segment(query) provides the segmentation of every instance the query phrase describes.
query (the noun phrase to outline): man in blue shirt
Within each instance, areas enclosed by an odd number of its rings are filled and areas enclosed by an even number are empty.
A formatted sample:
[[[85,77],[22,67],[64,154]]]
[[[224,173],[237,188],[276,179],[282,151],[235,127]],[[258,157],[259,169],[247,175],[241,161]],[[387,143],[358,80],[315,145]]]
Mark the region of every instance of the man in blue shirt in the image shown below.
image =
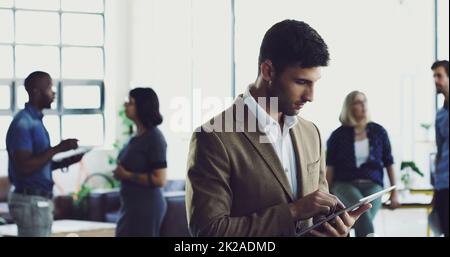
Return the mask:
[[[439,94],[443,94],[445,98],[444,106],[437,112],[435,125],[436,127],[436,141],[437,147],[436,168],[434,176],[434,185],[435,189],[434,200],[434,207],[438,214],[442,231],[447,238],[449,234],[449,113],[448,109],[449,101],[449,62],[445,60],[436,62],[432,65],[433,75],[438,95]]]
[[[57,163],[51,161],[54,154],[78,148],[77,139],[70,139],[64,140],[54,147],[50,146],[49,135],[42,121],[43,115],[43,109],[49,108],[55,97],[55,93],[52,89],[52,79],[48,73],[38,71],[30,74],[25,80],[24,84],[29,97],[29,102],[25,104],[25,108],[16,114],[7,132],[6,143],[9,161],[8,174],[14,189],[9,198],[9,207],[11,215],[18,226],[18,236],[50,236],[53,219],[53,186],[52,171],[56,169],[66,167],[81,160],[82,155],[76,156]]]

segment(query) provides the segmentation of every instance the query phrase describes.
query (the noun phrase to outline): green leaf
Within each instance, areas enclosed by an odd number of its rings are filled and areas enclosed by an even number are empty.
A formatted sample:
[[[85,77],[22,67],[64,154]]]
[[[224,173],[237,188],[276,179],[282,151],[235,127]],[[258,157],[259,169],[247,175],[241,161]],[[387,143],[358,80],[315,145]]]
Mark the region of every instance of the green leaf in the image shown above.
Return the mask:
[[[431,128],[432,124],[428,123],[421,123],[420,126],[425,129],[428,130]]]
[[[117,159],[112,156],[110,154],[108,157],[108,164],[111,165],[115,164],[117,161],[115,160]]]
[[[400,169],[402,170],[408,168],[410,168],[415,172],[422,177],[424,177],[424,175],[416,165],[415,162],[411,161],[404,161],[401,163],[401,167]]]

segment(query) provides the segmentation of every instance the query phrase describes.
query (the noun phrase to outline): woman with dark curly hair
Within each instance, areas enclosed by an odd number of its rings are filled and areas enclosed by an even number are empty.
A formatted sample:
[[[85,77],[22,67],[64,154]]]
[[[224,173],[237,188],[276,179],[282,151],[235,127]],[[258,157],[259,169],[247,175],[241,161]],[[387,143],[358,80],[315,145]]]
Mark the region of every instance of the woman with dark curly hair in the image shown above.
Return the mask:
[[[166,151],[167,145],[162,133],[157,127],[163,120],[159,110],[159,102],[156,93],[150,88],[135,88],[129,92],[129,99],[125,104],[125,112],[127,117],[135,123],[137,132],[124,147],[119,154],[117,167],[114,172],[115,177],[121,180],[120,197],[121,195],[121,208],[116,230],[116,236],[120,237],[143,236],[159,236],[160,227],[167,208],[161,189],[164,185],[166,181]]]

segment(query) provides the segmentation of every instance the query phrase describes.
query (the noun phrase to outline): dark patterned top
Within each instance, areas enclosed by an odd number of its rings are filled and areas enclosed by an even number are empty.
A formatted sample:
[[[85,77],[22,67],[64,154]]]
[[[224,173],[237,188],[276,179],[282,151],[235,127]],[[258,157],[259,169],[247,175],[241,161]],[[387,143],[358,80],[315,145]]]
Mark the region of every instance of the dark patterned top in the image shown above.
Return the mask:
[[[354,144],[355,140],[355,135],[353,127],[347,126],[342,126],[336,129],[331,135],[327,142],[326,164],[334,168],[334,179],[338,181],[350,181],[358,179],[368,179],[382,186],[383,186],[383,173],[384,167],[388,167],[394,163],[393,157],[391,151],[391,147],[388,135],[385,129],[380,125],[371,121],[366,127],[366,131],[369,142],[369,156],[366,162],[357,168],[356,161]]]

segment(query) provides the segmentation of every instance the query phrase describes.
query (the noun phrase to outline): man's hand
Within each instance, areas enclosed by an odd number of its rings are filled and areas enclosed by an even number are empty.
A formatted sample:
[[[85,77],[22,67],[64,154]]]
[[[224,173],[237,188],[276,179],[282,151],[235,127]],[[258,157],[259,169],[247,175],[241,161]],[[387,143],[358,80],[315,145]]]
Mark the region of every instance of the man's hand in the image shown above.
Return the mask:
[[[389,209],[393,210],[397,208],[401,205],[398,198],[398,192],[395,190],[393,190],[390,196],[390,200]]]
[[[84,155],[85,154],[81,154],[77,155],[67,158],[62,161],[62,165],[65,167],[67,167],[73,164],[77,163],[81,161]]]
[[[335,196],[328,193],[322,192],[318,190],[294,202],[289,204],[289,208],[292,216],[295,220],[304,220],[320,214],[327,215],[334,213],[337,209],[341,209],[345,208],[344,204]]]
[[[80,154],[75,156],[74,156],[61,160],[63,161],[57,162],[53,162],[52,165],[52,170],[56,170],[68,167],[73,164],[77,163],[81,161],[84,155],[85,154]]]
[[[325,222],[322,226],[324,231],[320,232],[317,230],[311,230],[311,234],[315,236],[322,237],[344,237],[348,236],[350,230],[354,224],[361,215],[373,206],[369,203],[359,207],[359,208],[349,213],[345,212],[339,216],[335,218],[332,226],[329,222]]]
[[[62,141],[55,147],[57,150],[57,152],[63,152],[75,149],[79,148],[78,147],[78,140],[76,139],[67,139]]]

